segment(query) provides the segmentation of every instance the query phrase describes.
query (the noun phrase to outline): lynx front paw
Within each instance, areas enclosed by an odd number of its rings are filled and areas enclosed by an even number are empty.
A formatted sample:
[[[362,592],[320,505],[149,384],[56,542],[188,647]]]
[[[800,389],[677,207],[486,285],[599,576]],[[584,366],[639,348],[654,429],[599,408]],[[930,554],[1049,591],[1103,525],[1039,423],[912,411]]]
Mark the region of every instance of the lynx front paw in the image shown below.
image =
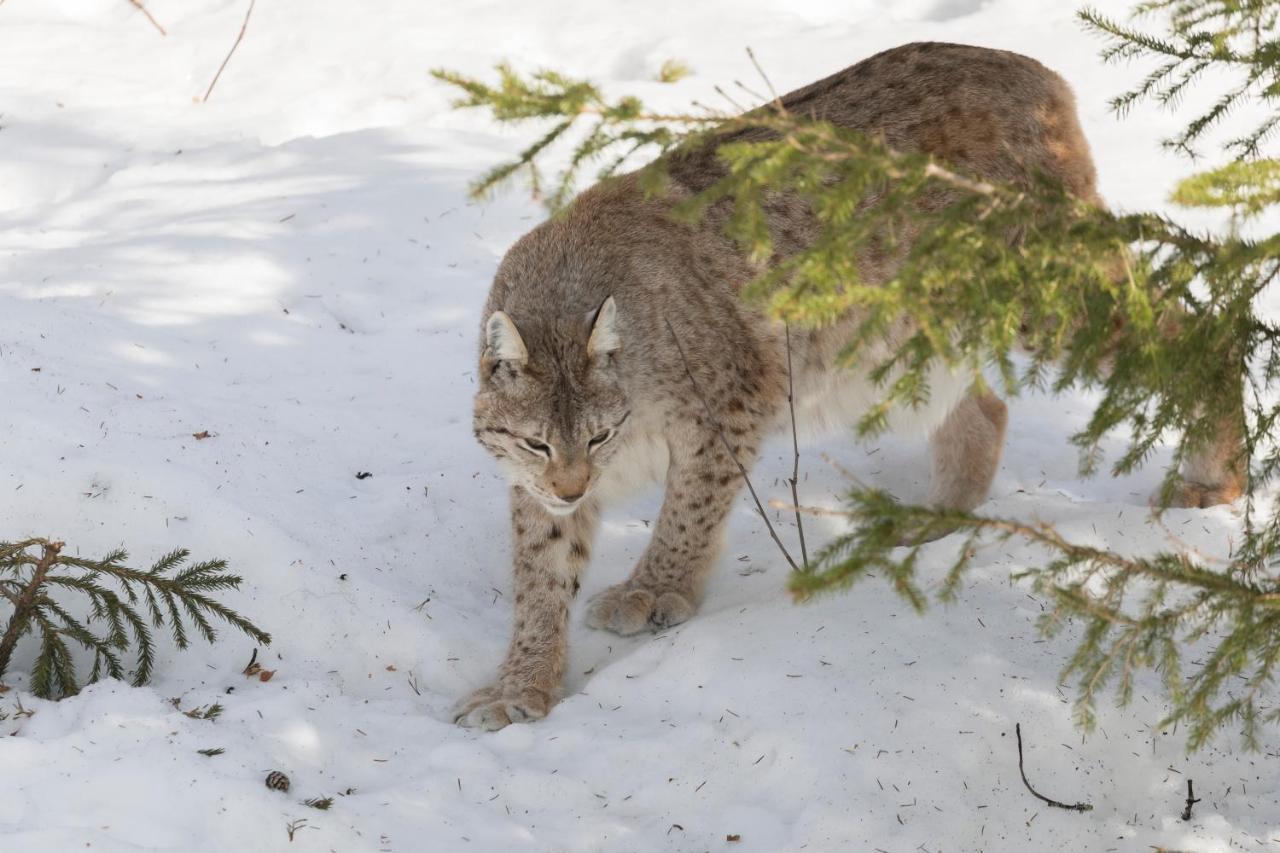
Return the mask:
[[[675,591],[653,590],[621,584],[609,588],[593,597],[588,607],[586,621],[590,627],[628,636],[648,630],[656,631],[685,622],[694,614],[696,607],[688,597]]]
[[[552,703],[549,695],[535,688],[516,689],[498,684],[477,690],[455,707],[454,723],[466,727],[493,731],[503,728],[512,723],[525,722],[541,719],[547,715]]]
[[[1167,502],[1163,497],[1162,492],[1159,488],[1151,498],[1152,505],[1168,508],[1203,508],[1232,503],[1241,496],[1242,490],[1235,484],[1212,486],[1188,480],[1178,480]]]

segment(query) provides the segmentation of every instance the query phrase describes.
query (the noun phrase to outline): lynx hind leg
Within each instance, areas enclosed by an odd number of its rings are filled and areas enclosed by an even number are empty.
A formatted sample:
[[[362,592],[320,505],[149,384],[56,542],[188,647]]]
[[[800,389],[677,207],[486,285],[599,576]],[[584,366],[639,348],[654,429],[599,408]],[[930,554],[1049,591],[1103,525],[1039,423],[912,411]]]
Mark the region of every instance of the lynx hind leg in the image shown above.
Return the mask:
[[[931,437],[933,471],[928,500],[931,506],[969,511],[986,499],[1001,458],[1008,416],[1006,404],[988,391],[972,393],[961,400]]]
[[[707,578],[722,545],[725,522],[742,484],[741,475],[718,432],[703,425],[691,428],[669,438],[671,458],[663,504],[651,540],[629,579],[594,596],[587,612],[587,625],[625,636],[670,627],[688,620],[695,612]],[[749,468],[755,460],[763,428],[758,422],[725,424],[724,436],[742,465]]]
[[[1185,462],[1172,494],[1167,501],[1163,500],[1163,490],[1158,490],[1152,498],[1152,504],[1181,508],[1202,508],[1231,503],[1243,495],[1246,484],[1247,468],[1246,454],[1239,417],[1238,413],[1218,418],[1214,437]]]
[[[927,502],[932,507],[968,511],[983,502],[987,497],[1001,458],[1008,417],[1007,406],[990,391],[975,391],[961,400],[931,437],[932,475]],[[917,544],[939,538],[950,532],[949,528],[935,527],[923,535],[910,537],[901,544]]]

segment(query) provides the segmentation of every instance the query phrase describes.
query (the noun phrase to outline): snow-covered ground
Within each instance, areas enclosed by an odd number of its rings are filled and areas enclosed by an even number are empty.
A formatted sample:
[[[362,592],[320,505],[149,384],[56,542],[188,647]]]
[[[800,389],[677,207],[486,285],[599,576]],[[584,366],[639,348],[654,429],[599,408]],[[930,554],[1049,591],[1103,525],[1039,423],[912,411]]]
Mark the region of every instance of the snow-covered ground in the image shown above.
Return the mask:
[[[657,637],[622,639],[574,625],[568,695],[545,721],[486,734],[453,726],[451,703],[492,676],[509,637],[508,538],[504,483],[469,431],[478,311],[500,253],[544,214],[516,192],[481,206],[467,203],[464,184],[528,137],[447,108],[451,94],[426,76],[432,66],[482,73],[499,60],[564,69],[675,107],[755,74],[742,49],[750,44],[780,90],[802,84],[894,44],[930,38],[1022,50],[1061,71],[1075,87],[1109,202],[1127,208],[1160,206],[1184,164],[1156,148],[1175,120],[1150,111],[1118,123],[1105,104],[1137,70],[1103,68],[1068,4],[1051,0],[788,0],[481,2],[262,0],[209,103],[197,102],[239,29],[248,0],[146,0],[169,34],[163,38],[127,0],[6,0],[0,10],[0,538],[55,535],[89,556],[126,543],[141,563],[177,546],[228,559],[247,581],[230,601],[273,633],[266,684],[240,675],[252,649],[240,636],[180,655],[166,642],[154,684],[139,690],[108,681],[55,705],[23,691],[34,648],[21,645],[0,708],[0,851],[653,851],[1255,850],[1280,846],[1280,787],[1274,734],[1262,753],[1241,753],[1230,737],[1188,759],[1181,734],[1152,728],[1165,708],[1151,678],[1128,710],[1103,706],[1099,731],[1085,739],[1071,726],[1070,690],[1056,681],[1072,637],[1045,642],[1033,630],[1043,604],[1008,578],[1034,556],[1015,546],[983,553],[959,604],[919,618],[880,584],[800,607],[784,595],[785,567],[743,501],[700,616]],[[990,511],[1047,517],[1077,539],[1128,549],[1154,548],[1162,539],[1144,509],[1158,469],[1123,480],[1078,480],[1067,436],[1089,412],[1085,398],[1019,400]],[[608,515],[585,594],[622,579],[641,550],[660,498],[656,489]],[[822,448],[866,477],[918,498],[927,472],[921,444],[888,439],[877,448],[835,439]],[[1223,508],[1169,513],[1165,520],[1190,544],[1221,553],[1236,519]],[[1095,803],[1087,815],[1045,808],[1022,788],[1012,732],[1022,721],[1031,780],[1050,796]],[[830,503],[841,479],[809,453],[804,498]],[[684,59],[696,73],[677,87],[648,82],[666,58]],[[775,496],[788,461],[779,442],[756,477]],[[1178,819],[1189,777],[1202,800],[1189,824]],[[189,719],[169,702],[186,709],[222,703],[217,721]],[[292,777],[287,795],[262,784],[271,769]],[[931,547],[940,567],[956,545],[946,539]],[[329,812],[301,801],[335,795]]]

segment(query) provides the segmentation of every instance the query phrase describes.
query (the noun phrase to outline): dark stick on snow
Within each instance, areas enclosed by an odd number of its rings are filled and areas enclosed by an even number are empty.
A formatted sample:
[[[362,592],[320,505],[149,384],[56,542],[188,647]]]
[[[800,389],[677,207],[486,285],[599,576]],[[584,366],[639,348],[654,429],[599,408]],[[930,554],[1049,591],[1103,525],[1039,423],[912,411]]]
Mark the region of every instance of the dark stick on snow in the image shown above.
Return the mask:
[[[1185,803],[1185,807],[1180,818],[1184,821],[1190,821],[1192,818],[1192,809],[1194,804],[1200,802],[1200,799],[1194,797],[1193,784],[1191,779],[1187,779],[1187,797]]]
[[[707,399],[693,374],[691,367],[679,337],[668,318],[664,318],[667,326],[674,339],[684,367],[696,393],[703,405],[710,422],[715,429],[723,445],[743,477],[760,516],[764,522],[771,537],[792,569],[796,571],[800,569],[777,534],[755,490],[748,473],[730,444],[719,421],[714,415]]]
[[[204,96],[202,101],[207,102],[213,90],[221,75],[243,38],[256,0],[250,0],[249,6],[240,30],[238,35],[230,50],[217,71]]]
[[[1093,805],[1081,802],[1069,805],[1049,798],[1036,791],[1031,785],[1027,779],[1023,765],[1023,750],[1020,729],[1020,724],[1015,724],[1015,729],[1017,740],[1020,773],[1025,786],[1035,797],[1052,807],[1081,812],[1092,811]]]
[[[800,457],[799,453],[795,410],[791,342],[789,330],[789,324],[784,324],[786,338],[788,385],[788,403],[790,412],[793,443],[793,471],[790,480],[790,484],[797,526],[801,556],[801,561],[805,571],[809,570],[809,565],[797,487]]]

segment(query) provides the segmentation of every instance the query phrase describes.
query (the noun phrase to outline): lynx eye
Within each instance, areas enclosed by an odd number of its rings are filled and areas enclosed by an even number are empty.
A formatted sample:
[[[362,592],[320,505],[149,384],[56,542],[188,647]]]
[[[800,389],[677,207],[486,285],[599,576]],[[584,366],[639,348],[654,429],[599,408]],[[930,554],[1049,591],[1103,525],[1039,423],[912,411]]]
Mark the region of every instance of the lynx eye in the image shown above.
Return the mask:
[[[612,439],[615,434],[615,430],[611,429],[600,433],[591,438],[588,443],[589,448],[594,449],[603,445]]]
[[[546,444],[536,440],[526,438],[518,440],[518,445],[526,451],[549,459],[551,455],[551,448]]]

